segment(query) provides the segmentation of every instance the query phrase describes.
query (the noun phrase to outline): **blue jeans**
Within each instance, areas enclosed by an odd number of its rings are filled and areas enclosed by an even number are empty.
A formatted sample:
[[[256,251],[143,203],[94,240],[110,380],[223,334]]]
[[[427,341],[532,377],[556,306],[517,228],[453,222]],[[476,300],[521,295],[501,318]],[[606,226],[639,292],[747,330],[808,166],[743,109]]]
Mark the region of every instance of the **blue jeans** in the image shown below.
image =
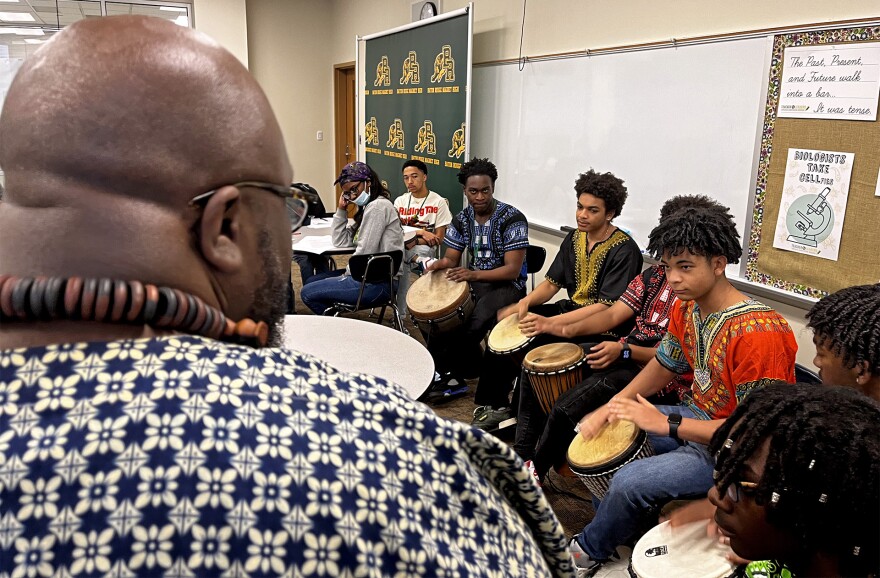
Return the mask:
[[[344,269],[337,270],[312,276],[302,289],[300,297],[303,303],[315,314],[322,315],[335,303],[345,303],[354,306],[357,302],[361,283],[345,273]],[[361,308],[369,308],[374,305],[386,302],[392,296],[386,283],[366,284],[361,302]]]
[[[580,544],[591,558],[598,560],[608,559],[614,552],[616,547],[627,542],[635,536],[646,517],[672,499],[704,497],[713,484],[712,474],[714,462],[705,445],[688,442],[681,446],[669,437],[648,435],[656,456],[634,461],[620,469],[614,476],[608,492],[599,504],[594,519],[577,537]],[[696,417],[689,408],[682,406],[656,406],[665,415],[676,412],[688,418]]]

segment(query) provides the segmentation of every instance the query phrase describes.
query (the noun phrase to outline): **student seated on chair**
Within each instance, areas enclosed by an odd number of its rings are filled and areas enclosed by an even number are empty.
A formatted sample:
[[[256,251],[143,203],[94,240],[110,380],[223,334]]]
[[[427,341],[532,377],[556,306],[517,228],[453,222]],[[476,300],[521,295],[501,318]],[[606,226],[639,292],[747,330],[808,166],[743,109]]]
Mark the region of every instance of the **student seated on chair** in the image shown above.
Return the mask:
[[[587,357],[582,381],[559,396],[548,417],[540,408],[530,380],[524,379],[521,385],[515,450],[525,460],[532,460],[531,467],[540,481],[551,468],[565,466],[568,447],[575,434],[572,426],[584,415],[598,408],[629,383],[652,358],[667,330],[671,310],[680,303],[669,286],[664,268],[657,263],[634,277],[623,294],[613,305],[583,318],[552,324],[554,335],[580,342],[579,335],[599,335],[628,321],[634,321],[634,329],[618,341],[610,341],[581,343]],[[704,195],[681,195],[666,201],[660,211],[661,222],[686,206],[724,209],[718,202]],[[660,403],[678,403],[682,392],[689,391],[692,375],[677,376],[651,399]],[[529,318],[540,317],[529,314],[523,332],[527,335],[537,334],[538,330]]]
[[[775,380],[793,381],[797,344],[786,320],[772,309],[741,294],[724,275],[728,263],[737,263],[742,253],[735,224],[725,208],[686,207],[660,222],[650,234],[648,249],[666,270],[668,283],[682,303],[671,311],[669,327],[655,355],[629,384],[609,402],[583,418],[578,425],[580,433],[588,440],[596,436],[606,423],[627,418],[647,433],[656,455],[626,464],[615,475],[591,523],[569,543],[578,568],[594,569],[614,555],[616,547],[631,540],[651,512],[669,500],[704,496],[712,485],[713,460],[705,445],[736,407],[751,391]],[[655,406],[644,399],[664,387],[676,374],[694,373],[694,383],[680,406]]]
[[[637,243],[626,233],[613,224],[613,219],[620,215],[627,198],[627,190],[622,180],[610,173],[597,173],[593,169],[579,175],[574,186],[577,203],[576,215],[577,227],[566,236],[543,282],[516,303],[499,311],[498,320],[519,312],[521,331],[531,336],[546,334],[546,338],[533,341],[532,347],[564,339],[561,334],[561,326],[610,307],[625,291],[629,282],[642,270],[643,258]],[[633,325],[628,320],[619,327],[610,328],[594,340],[616,340],[626,335]],[[568,299],[546,303],[562,289],[567,291]]]
[[[444,257],[428,266],[428,270],[446,270],[446,277],[452,280],[469,282],[475,301],[474,311],[461,330],[425,337],[439,372],[448,372],[460,379],[478,370],[480,379],[475,398],[477,405],[473,425],[489,431],[511,417],[509,394],[513,384],[498,377],[504,373],[505,361],[489,352],[482,353],[479,344],[496,322],[496,314],[499,309],[520,299],[525,293],[526,270],[524,261],[528,240],[528,222],[518,209],[494,198],[497,169],[488,159],[475,158],[462,165],[458,178],[464,189],[469,205],[456,216],[448,227],[444,241],[447,249]],[[442,381],[427,392],[426,399],[430,402],[434,393],[447,386]],[[461,258],[467,252],[468,267],[461,267]]]
[[[821,299],[807,313],[808,326],[813,330],[816,351],[813,363],[819,370],[819,375],[824,386],[840,386],[852,388],[876,402],[880,402],[880,338],[880,284],[847,287]],[[679,525],[715,516],[715,507],[708,499],[690,504],[673,512],[670,516],[671,525]],[[763,561],[751,562],[738,556],[734,562],[743,564],[749,563],[748,569],[763,570],[772,567],[783,568],[780,564]],[[717,533],[722,543],[730,544],[730,538],[717,531],[717,525],[709,530]],[[775,578],[783,576],[784,572],[780,571],[769,576]],[[754,555],[743,552],[741,556]]]
[[[428,168],[422,161],[412,159],[405,162],[402,171],[404,183],[408,192],[395,199],[394,203],[403,224],[419,228],[414,237],[405,244],[404,262],[401,272],[397,298],[398,309],[403,316],[407,313],[406,296],[410,283],[410,269],[414,267],[419,257],[428,258],[434,257],[443,241],[447,227],[452,219],[447,199],[427,188]]]
[[[337,247],[356,246],[354,255],[377,253],[404,249],[402,226],[388,192],[383,186],[377,174],[366,163],[354,162],[345,166],[334,184],[340,184],[343,190],[332,224],[332,242]],[[362,283],[352,278],[349,268],[312,276],[301,292],[301,300],[314,314],[323,315],[334,303],[356,304]],[[379,303],[390,298],[389,287],[384,282],[366,285],[361,303],[368,308],[371,303]],[[353,202],[358,208],[353,225],[348,226],[347,206]]]

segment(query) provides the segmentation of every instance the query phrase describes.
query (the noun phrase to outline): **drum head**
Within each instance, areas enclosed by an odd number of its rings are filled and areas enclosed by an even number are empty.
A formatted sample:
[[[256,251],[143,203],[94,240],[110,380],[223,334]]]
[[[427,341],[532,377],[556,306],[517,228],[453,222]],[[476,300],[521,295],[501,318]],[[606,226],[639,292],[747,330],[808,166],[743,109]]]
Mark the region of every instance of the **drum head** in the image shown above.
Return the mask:
[[[642,432],[633,422],[626,420],[620,420],[612,424],[608,424],[591,440],[587,441],[580,435],[576,435],[569,447],[567,455],[568,460],[573,468],[583,469],[606,465],[627,453],[632,447]]]
[[[469,285],[465,282],[458,282],[447,279],[445,270],[430,271],[423,275],[411,285],[406,296],[407,308],[413,316],[424,319],[434,319],[445,315],[455,310],[466,298],[469,292]]]
[[[583,349],[578,345],[570,343],[553,343],[536,348],[527,354],[523,363],[524,368],[534,372],[547,373],[559,370],[574,365],[584,357]]]
[[[488,338],[488,346],[493,352],[502,353],[518,349],[530,341],[530,338],[524,335],[518,328],[519,318],[518,314],[513,314],[500,321],[491,331]]]
[[[639,578],[725,578],[734,574],[736,567],[725,558],[731,551],[729,547],[720,545],[717,540],[706,536],[707,520],[692,523],[673,528],[666,521],[649,530],[636,544],[631,555],[631,572]]]

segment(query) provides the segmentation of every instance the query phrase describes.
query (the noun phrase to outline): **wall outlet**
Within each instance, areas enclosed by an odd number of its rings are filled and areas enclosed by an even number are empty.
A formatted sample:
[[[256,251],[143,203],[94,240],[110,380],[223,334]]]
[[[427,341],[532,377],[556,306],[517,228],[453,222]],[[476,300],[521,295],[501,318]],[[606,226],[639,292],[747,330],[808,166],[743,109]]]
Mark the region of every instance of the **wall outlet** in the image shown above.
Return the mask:
[[[316,140],[319,141],[323,141],[324,136],[323,131],[317,131],[316,136]]]

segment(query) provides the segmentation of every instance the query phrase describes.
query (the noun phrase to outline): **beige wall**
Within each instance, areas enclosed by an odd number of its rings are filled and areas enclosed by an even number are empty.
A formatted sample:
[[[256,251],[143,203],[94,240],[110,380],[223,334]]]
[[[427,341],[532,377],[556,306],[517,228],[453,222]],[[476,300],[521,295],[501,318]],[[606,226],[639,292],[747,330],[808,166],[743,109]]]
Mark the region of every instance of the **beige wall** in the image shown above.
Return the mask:
[[[410,21],[410,0],[247,0],[249,56],[252,70],[267,91],[284,130],[298,178],[315,185],[327,201],[332,200],[334,161],[332,134],[332,65],[355,60],[354,38],[403,25]],[[742,0],[735,2],[712,0],[598,0],[589,3],[566,0],[532,0],[528,5],[523,46],[524,55],[536,55],[702,35],[861,18],[880,17],[880,7],[875,0],[772,0]],[[474,0],[474,63],[518,57],[523,3],[512,0]],[[790,320],[800,343],[799,362],[810,366],[813,352],[810,332],[806,329],[803,310],[763,300],[778,309]],[[532,241],[547,248],[549,265],[560,241],[558,237],[534,231]],[[465,0],[443,0],[442,9],[447,12],[468,5]],[[315,131],[324,130],[325,141],[315,142]]]
[[[195,28],[211,36],[233,54],[247,67],[248,63],[248,58],[246,16],[246,5],[245,0],[194,0]]]

